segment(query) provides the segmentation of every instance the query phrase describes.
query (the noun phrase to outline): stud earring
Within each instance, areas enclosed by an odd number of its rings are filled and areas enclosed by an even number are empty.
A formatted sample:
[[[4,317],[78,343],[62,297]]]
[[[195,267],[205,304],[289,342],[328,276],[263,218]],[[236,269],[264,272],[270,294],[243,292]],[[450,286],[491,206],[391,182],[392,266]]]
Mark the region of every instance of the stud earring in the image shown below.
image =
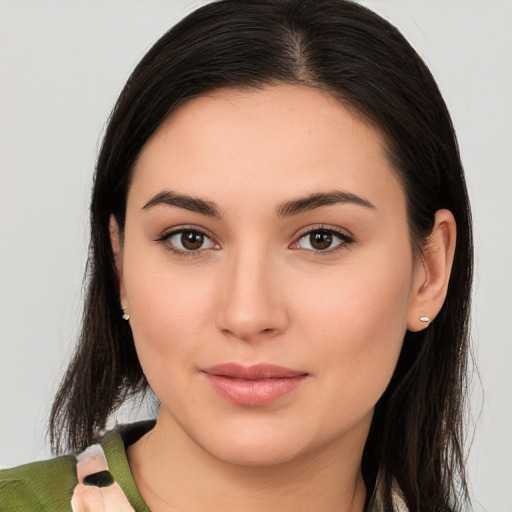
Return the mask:
[[[427,316],[420,316],[419,319],[422,322],[427,323],[427,328],[430,323],[430,318]]]
[[[125,312],[125,307],[123,306],[121,306],[122,312],[123,310],[122,319],[126,321],[130,320],[130,315]]]

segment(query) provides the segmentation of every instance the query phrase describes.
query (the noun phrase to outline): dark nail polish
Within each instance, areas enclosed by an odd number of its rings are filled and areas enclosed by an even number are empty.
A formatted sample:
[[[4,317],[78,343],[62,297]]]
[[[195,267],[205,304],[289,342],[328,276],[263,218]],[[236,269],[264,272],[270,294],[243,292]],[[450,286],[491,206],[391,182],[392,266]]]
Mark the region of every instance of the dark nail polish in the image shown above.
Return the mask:
[[[106,487],[111,485],[114,483],[114,479],[109,471],[105,470],[106,471],[101,471],[93,474],[87,475],[83,480],[83,484],[89,486]]]

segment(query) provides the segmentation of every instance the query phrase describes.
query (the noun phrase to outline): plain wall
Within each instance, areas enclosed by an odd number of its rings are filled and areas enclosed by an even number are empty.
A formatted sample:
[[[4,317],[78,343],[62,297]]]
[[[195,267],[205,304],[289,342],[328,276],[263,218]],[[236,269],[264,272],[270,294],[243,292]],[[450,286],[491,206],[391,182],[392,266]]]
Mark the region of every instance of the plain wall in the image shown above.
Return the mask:
[[[82,303],[82,279],[87,253],[88,207],[92,173],[104,126],[115,100],[133,67],[157,38],[199,2],[152,0],[0,0],[0,465],[6,467],[51,456],[44,436],[50,403],[75,342]],[[478,421],[468,468],[477,511],[512,512],[512,498],[510,494],[512,446],[512,337],[508,322],[512,315],[512,202],[509,197],[512,186],[512,1],[508,0],[370,0],[364,2],[398,26],[429,64],[447,101],[457,131],[474,211],[477,273],[474,295],[474,347],[481,375],[474,378],[471,425]]]

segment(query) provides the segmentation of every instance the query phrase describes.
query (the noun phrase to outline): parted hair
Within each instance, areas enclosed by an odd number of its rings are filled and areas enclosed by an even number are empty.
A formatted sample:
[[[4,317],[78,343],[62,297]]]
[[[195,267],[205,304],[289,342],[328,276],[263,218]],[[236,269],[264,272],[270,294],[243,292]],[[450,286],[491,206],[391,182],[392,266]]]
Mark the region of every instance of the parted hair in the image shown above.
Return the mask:
[[[427,66],[396,28],[368,9],[348,0],[221,0],[206,4],[182,20],[155,43],[132,73],[111,114],[97,162],[90,212],[91,240],[86,275],[86,294],[81,332],[75,352],[55,399],[50,418],[50,436],[55,452],[87,446],[103,430],[110,415],[131,396],[147,391],[148,385],[137,356],[130,326],[121,317],[118,280],[109,233],[109,221],[112,215],[123,232],[127,195],[135,162],[150,137],[170,114],[185,102],[213,90],[226,87],[248,90],[279,84],[301,84],[326,91],[380,132],[385,140],[387,155],[405,192],[412,248],[417,252],[427,245],[436,211],[445,207],[453,213],[457,224],[456,252],[446,300],[434,323],[419,333],[406,332],[397,367],[387,389],[377,404],[363,456],[362,471],[368,493],[366,509],[392,512],[392,493],[399,488],[411,512],[455,511],[467,510],[468,497],[464,466],[464,419],[469,342],[469,314],[473,256],[470,208],[456,138],[447,107]]]

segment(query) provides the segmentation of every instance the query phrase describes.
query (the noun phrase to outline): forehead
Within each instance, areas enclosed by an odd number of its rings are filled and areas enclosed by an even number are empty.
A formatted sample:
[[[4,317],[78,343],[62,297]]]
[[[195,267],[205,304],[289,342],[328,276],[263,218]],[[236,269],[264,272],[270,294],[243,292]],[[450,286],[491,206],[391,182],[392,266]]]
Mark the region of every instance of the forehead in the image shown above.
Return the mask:
[[[303,86],[281,85],[259,90],[244,91],[224,89],[190,100],[169,116],[144,147],[135,168],[130,195],[148,196],[166,188],[208,197],[215,195],[221,198],[235,189],[248,200],[259,195],[279,201],[286,195],[300,195],[313,191],[337,188],[343,188],[357,194],[378,196],[384,192],[400,197],[402,192],[386,154],[382,135],[327,93]]]

